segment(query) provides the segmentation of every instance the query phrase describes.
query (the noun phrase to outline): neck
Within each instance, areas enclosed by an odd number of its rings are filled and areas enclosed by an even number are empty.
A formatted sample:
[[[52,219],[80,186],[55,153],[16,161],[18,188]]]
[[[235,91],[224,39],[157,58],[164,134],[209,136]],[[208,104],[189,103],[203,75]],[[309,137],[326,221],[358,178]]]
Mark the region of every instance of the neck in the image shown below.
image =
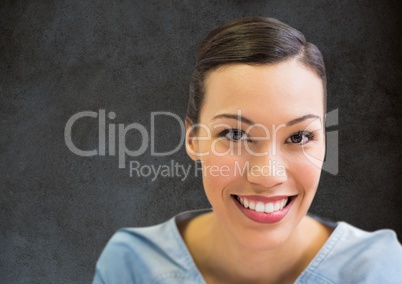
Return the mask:
[[[202,274],[208,283],[220,282],[241,283],[249,282],[256,283],[281,283],[294,282],[299,275],[304,270],[315,255],[322,246],[329,235],[323,238],[323,232],[317,222],[307,217],[302,220],[287,240],[273,248],[252,248],[240,242],[229,233],[219,222],[213,213],[209,213],[200,216],[192,220],[185,229],[183,237],[196,264]]]

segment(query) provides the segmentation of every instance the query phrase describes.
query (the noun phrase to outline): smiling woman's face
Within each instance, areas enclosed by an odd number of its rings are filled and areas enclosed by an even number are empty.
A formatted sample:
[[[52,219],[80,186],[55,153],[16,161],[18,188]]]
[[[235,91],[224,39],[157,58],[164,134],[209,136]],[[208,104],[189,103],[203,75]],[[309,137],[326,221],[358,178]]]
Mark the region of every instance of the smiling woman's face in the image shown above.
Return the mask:
[[[192,135],[189,131],[186,148],[189,154],[194,160],[201,160],[203,168],[203,181],[206,194],[212,206],[219,225],[244,245],[259,248],[272,248],[286,241],[306,214],[315,194],[319,181],[325,149],[323,86],[319,77],[295,59],[272,65],[254,65],[240,64],[228,65],[211,72],[206,79],[205,101],[200,113],[199,123],[201,127]]]

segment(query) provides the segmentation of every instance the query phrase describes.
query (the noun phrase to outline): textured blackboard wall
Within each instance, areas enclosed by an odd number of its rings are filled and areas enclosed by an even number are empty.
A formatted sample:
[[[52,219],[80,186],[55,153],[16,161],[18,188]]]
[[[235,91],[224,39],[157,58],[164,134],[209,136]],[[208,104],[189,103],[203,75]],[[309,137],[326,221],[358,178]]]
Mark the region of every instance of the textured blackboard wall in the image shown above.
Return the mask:
[[[88,283],[92,278],[95,262],[106,242],[117,228],[128,226],[141,226],[160,222],[181,211],[208,206],[202,190],[200,178],[189,178],[182,182],[179,177],[151,179],[130,177],[128,169],[119,169],[117,156],[80,157],[69,150],[64,142],[64,130],[69,117],[81,111],[113,111],[117,117],[106,122],[128,124],[137,122],[150,129],[151,111],[168,111],[184,117],[189,79],[194,64],[197,43],[215,26],[232,18],[256,15],[276,17],[303,31],[309,41],[316,43],[324,54],[328,71],[328,110],[339,109],[339,125],[333,128],[339,132],[339,173],[335,176],[324,172],[311,212],[337,220],[344,220],[368,230],[390,227],[402,235],[401,120],[401,69],[400,8],[395,1],[210,1],[78,1],[2,1],[0,15],[0,65],[1,149],[0,274],[2,283]],[[96,119],[85,118],[75,124],[72,134],[74,143],[85,150],[97,148],[98,123]],[[171,118],[156,120],[157,150],[173,149],[179,141],[177,121]],[[166,157],[151,157],[149,147],[147,152],[134,160],[147,165],[169,164],[171,160],[184,165],[192,165],[183,148],[179,153]],[[139,148],[138,131],[127,136],[127,146],[132,149]]]

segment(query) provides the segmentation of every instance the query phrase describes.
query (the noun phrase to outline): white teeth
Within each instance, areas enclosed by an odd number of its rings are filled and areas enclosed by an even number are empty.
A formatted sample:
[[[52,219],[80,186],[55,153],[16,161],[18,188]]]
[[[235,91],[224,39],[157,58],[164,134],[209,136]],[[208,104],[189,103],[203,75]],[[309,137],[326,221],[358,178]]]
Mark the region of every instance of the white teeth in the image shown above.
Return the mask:
[[[266,213],[270,213],[274,212],[274,207],[273,203],[267,203],[265,206],[265,211]]]
[[[281,200],[274,202],[262,203],[264,202],[258,201],[258,202],[251,200],[249,200],[245,197],[238,197],[238,201],[246,208],[248,208],[257,212],[261,212],[270,213],[277,211],[278,211],[284,208],[288,201],[288,197]]]
[[[264,212],[265,207],[264,204],[265,203],[259,202],[258,202],[255,209],[256,212]]]
[[[248,208],[249,206],[249,201],[245,198],[244,198],[242,203],[245,208]]]

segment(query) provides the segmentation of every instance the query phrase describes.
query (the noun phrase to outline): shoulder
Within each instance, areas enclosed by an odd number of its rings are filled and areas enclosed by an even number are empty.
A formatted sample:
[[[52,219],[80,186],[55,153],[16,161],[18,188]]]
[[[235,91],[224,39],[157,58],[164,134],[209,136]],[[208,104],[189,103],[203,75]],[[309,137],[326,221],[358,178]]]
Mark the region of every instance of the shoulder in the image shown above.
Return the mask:
[[[350,225],[344,222],[340,222],[324,246],[308,268],[311,275],[315,275],[323,278],[323,283],[398,283],[402,277],[402,246],[398,241],[395,233],[391,230],[380,230],[373,232],[367,232]],[[325,278],[328,282],[324,282]]]
[[[174,282],[187,283],[198,283],[194,281],[189,281],[190,277],[194,277],[198,274],[194,269],[194,265],[185,245],[177,229],[175,217],[163,223],[154,226],[139,228],[124,228],[117,231],[111,238],[102,252],[97,262],[95,275],[93,283],[170,283]]]

